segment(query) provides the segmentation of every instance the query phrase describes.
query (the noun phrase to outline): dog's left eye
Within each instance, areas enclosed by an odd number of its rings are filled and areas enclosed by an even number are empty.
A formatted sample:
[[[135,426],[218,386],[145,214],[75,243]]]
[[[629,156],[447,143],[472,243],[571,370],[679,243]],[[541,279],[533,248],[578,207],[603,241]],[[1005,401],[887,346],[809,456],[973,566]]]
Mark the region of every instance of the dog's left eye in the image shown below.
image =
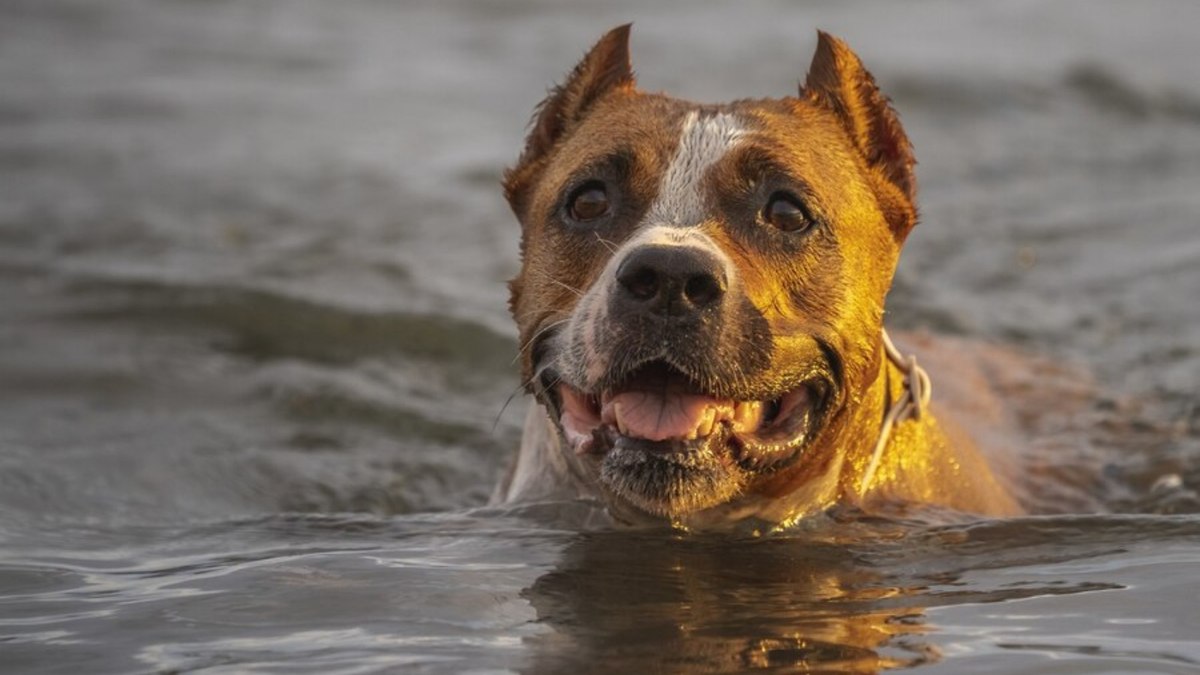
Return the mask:
[[[789,192],[780,191],[772,194],[763,211],[763,218],[765,222],[785,232],[799,232],[807,229],[813,225],[814,221],[800,199]]]
[[[604,185],[597,181],[591,181],[578,188],[571,196],[568,202],[567,211],[570,217],[575,221],[584,222],[595,220],[608,214],[610,207],[610,202]]]

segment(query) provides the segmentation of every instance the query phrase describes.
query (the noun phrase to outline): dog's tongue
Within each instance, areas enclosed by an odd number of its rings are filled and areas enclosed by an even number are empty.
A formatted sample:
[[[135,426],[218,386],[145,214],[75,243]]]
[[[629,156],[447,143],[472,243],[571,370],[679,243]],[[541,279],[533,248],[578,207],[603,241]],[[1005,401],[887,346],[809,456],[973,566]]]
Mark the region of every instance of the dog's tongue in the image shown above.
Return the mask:
[[[667,390],[665,391],[631,391],[613,395],[604,402],[602,417],[604,422],[617,424],[624,435],[655,441],[679,438],[683,439],[706,435],[711,432],[714,419],[722,402],[710,396]]]

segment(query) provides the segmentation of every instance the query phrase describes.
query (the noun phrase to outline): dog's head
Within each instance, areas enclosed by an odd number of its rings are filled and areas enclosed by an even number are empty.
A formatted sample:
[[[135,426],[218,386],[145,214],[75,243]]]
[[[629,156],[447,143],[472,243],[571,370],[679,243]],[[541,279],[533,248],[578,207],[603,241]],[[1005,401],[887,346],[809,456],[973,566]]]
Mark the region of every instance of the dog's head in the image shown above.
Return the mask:
[[[879,371],[883,307],[901,245],[916,220],[912,151],[896,116],[854,53],[838,40],[822,32],[809,74],[797,97],[704,105],[637,90],[628,55],[628,25],[607,33],[539,107],[523,153],[505,177],[506,196],[522,225],[522,270],[511,283],[511,309],[520,329],[523,378],[558,426],[563,439],[610,500],[652,514],[674,518],[755,495],[781,496],[828,473],[838,464],[851,414]]]

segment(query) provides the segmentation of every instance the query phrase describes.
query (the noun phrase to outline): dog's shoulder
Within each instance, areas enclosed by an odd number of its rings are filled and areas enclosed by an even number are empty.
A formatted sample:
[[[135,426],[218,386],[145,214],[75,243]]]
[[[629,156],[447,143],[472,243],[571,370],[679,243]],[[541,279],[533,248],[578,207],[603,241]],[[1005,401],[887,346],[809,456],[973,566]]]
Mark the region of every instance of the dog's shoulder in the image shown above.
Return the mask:
[[[895,336],[902,351],[914,354],[929,374],[933,387],[933,410],[945,442],[956,453],[964,449],[986,461],[995,476],[1028,512],[1066,509],[1093,511],[1103,509],[1095,497],[1094,477],[1100,475],[1099,457],[1088,448],[1088,432],[1094,424],[1095,403],[1100,391],[1091,373],[1082,365],[978,339],[913,332]],[[1069,468],[1078,475],[1069,478],[1060,475]]]

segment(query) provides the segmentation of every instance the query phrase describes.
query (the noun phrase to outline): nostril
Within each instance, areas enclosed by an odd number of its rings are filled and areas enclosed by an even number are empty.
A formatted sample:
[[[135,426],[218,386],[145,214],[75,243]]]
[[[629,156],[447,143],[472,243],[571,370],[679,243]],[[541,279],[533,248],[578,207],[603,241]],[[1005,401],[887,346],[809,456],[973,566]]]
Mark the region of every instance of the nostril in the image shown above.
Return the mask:
[[[724,286],[715,276],[706,273],[692,276],[687,281],[684,288],[685,297],[695,306],[699,308],[707,307],[715,303],[721,298],[725,291]]]
[[[635,298],[639,300],[649,300],[658,294],[659,286],[659,276],[655,270],[647,266],[643,266],[621,275],[619,280],[622,286]]]
[[[625,309],[665,316],[683,316],[710,309],[719,304],[727,290],[726,276],[721,262],[713,255],[697,246],[661,245],[641,245],[630,251],[618,266],[615,274],[618,290],[615,297],[622,302],[631,303]]]

